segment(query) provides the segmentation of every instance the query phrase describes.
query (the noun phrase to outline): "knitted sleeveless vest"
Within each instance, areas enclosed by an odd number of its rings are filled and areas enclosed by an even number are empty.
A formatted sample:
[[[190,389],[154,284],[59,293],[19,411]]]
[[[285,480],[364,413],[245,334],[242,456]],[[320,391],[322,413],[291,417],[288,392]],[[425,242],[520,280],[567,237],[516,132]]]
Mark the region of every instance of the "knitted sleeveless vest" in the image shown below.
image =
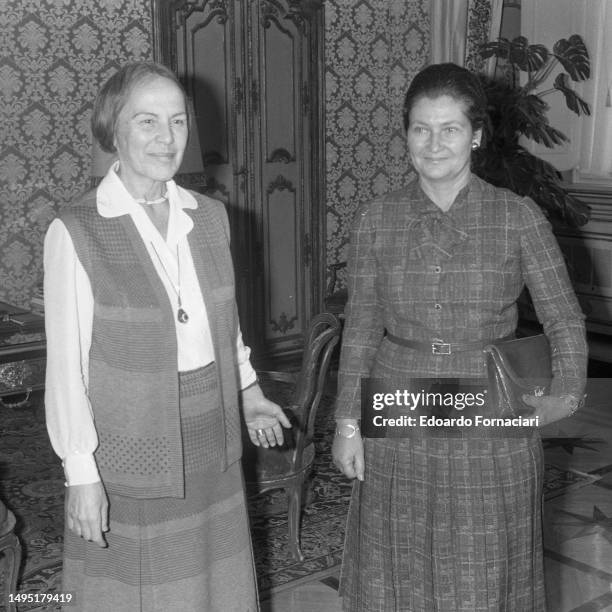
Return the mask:
[[[70,234],[80,261],[89,277],[94,297],[94,314],[89,366],[89,394],[100,444],[95,455],[102,479],[109,492],[140,498],[150,498],[163,496],[184,497],[183,456],[180,428],[177,350],[174,319],[176,314],[135,226],[129,215],[106,219],[97,213],[95,192],[90,192],[79,202],[63,211],[61,217]],[[210,323],[218,375],[224,430],[217,433],[225,438],[225,455],[220,461],[223,471],[241,457],[241,442],[237,384],[236,339],[238,324],[227,217],[224,204],[193,192],[198,202],[198,208],[184,210],[195,221],[188,240]]]

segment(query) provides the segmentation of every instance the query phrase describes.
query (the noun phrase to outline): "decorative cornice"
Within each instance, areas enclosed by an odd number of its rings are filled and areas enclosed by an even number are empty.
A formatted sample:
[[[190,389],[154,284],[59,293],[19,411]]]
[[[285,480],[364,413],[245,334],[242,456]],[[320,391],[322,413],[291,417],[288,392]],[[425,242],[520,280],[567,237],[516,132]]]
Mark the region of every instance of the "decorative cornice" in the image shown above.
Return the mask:
[[[588,205],[591,209],[591,214],[590,221],[601,221],[612,222],[612,190],[605,186],[599,186],[588,184],[574,184],[566,187],[567,191],[572,195]]]
[[[284,148],[276,148],[268,158],[267,161],[271,163],[280,162],[284,163],[288,163],[295,162],[296,158]]]
[[[267,189],[267,194],[270,195],[277,190],[287,190],[295,194],[295,189],[292,183],[282,175],[278,175],[277,178],[270,182]]]
[[[278,0],[264,0],[261,5],[262,17],[262,23],[264,28],[269,28],[273,19],[281,27],[280,18],[292,21],[297,28],[302,32],[306,31],[308,27],[308,22],[315,11],[323,8],[323,3],[319,0],[288,0],[286,9]]]
[[[219,182],[215,177],[210,177],[207,179],[205,192],[209,194],[216,193],[220,193],[227,198],[229,198],[230,194],[227,188],[224,184]]]
[[[204,12],[208,8],[210,12],[207,19],[199,27],[204,27],[216,17],[218,22],[222,24],[226,22],[228,18],[228,14],[226,0],[196,0],[195,2],[191,1],[187,1],[177,8],[179,26],[183,26],[188,17],[195,12]]]
[[[292,316],[291,319],[288,318],[285,312],[282,312],[277,323],[274,319],[270,319],[270,323],[274,332],[279,332],[283,334],[287,334],[287,331],[294,328],[294,323],[298,320],[298,316]]]

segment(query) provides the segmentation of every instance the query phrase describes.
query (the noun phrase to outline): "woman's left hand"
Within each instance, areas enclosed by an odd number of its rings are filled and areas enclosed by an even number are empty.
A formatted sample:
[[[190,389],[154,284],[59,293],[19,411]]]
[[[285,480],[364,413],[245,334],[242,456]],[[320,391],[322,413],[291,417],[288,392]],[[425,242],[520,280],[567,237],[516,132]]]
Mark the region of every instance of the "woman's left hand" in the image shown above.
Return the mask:
[[[549,395],[542,396],[522,395],[523,402],[535,409],[532,413],[523,415],[527,417],[538,417],[538,428],[556,421],[573,415],[577,406],[578,400],[570,395],[557,396]]]
[[[258,384],[256,384],[242,391],[242,404],[244,416],[250,439],[254,445],[266,448],[271,446],[282,445],[284,440],[282,428],[291,428],[291,424],[288,418],[280,407],[266,398]]]

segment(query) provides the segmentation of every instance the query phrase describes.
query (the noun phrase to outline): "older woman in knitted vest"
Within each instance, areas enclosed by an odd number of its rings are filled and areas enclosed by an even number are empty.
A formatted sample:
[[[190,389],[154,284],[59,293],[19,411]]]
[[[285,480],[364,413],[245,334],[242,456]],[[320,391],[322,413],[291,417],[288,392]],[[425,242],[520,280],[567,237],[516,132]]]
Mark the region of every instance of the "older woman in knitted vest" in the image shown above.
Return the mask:
[[[48,431],[54,448],[62,460],[66,477],[66,525],[64,549],[63,591],[74,592],[79,610],[145,611],[190,610],[256,611],[257,600],[240,461],[241,453],[239,399],[252,442],[270,447],[283,442],[282,426],[291,426],[280,408],[263,397],[241,336],[235,301],[227,215],[222,203],[178,187],[172,179],[180,164],[189,133],[185,93],[173,73],[157,63],[128,64],[108,80],[97,97],[92,117],[92,130],[104,151],[116,152],[118,159],[97,188],[66,208],[50,227],[45,242],[45,289],[48,354],[46,401]]]

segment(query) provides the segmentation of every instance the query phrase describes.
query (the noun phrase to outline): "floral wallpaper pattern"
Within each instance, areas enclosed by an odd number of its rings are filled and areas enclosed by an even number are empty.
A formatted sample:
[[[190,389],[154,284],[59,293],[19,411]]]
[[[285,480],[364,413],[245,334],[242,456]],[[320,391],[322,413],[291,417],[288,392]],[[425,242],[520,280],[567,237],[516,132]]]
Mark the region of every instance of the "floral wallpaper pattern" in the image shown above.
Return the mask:
[[[468,29],[469,35],[466,47],[466,52],[465,67],[475,72],[482,72],[485,68],[485,60],[482,59],[479,53],[479,46],[489,41],[490,28],[492,15],[491,0],[469,0],[468,5]]]
[[[359,204],[373,197],[398,188],[405,182],[410,172],[404,140],[401,112],[405,90],[412,77],[427,63],[429,52],[429,0],[328,0],[325,4],[326,108],[327,263],[345,261],[349,226]]]
[[[411,174],[404,138],[401,113],[404,94],[412,77],[430,61],[430,0],[327,0],[325,4],[326,102],[327,264],[345,261],[351,220],[359,204],[381,194],[400,188]],[[485,64],[478,54],[478,45],[488,40],[491,18],[491,0],[469,0],[468,9],[469,38],[466,53],[466,67],[479,72]],[[339,288],[345,281],[344,269],[338,272]]]
[[[90,156],[89,117],[94,96],[100,85],[121,64],[130,60],[149,59],[152,55],[150,0],[0,0],[0,180],[0,299],[27,307],[35,287],[42,280],[42,250],[44,234],[58,207],[72,200],[89,186]]]
[[[151,0],[0,0],[0,227],[0,299],[26,307],[42,277],[42,250],[44,233],[58,209],[89,187],[90,155],[89,119],[93,98],[101,83],[123,62],[152,58]],[[325,0],[326,91],[327,263],[345,260],[349,225],[358,205],[376,195],[401,187],[410,173],[401,121],[402,97],[412,76],[427,63],[429,52],[429,0]],[[488,0],[471,0],[478,23],[486,18]]]

